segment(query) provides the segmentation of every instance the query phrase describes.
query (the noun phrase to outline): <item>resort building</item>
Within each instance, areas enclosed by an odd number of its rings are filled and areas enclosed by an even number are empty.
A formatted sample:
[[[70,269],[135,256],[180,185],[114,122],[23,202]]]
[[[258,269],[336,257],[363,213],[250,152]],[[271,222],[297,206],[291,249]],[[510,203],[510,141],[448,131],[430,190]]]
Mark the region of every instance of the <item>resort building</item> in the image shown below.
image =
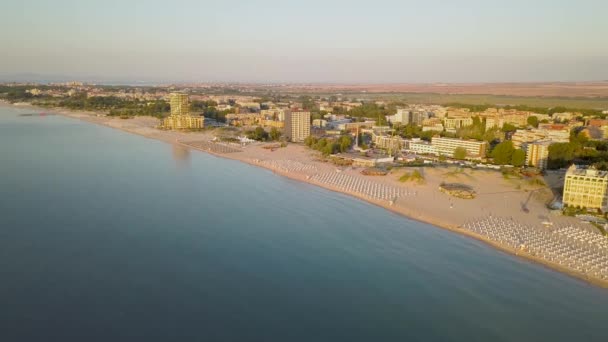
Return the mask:
[[[439,155],[443,155],[449,157],[453,157],[454,151],[460,147],[466,149],[468,157],[474,159],[478,159],[486,157],[487,142],[483,141],[469,140],[458,139],[448,138],[434,137],[431,142],[434,147],[436,151]]]
[[[187,94],[183,93],[171,93],[169,101],[170,103],[171,115],[174,116],[184,115],[185,116],[190,115],[189,108],[189,98]]]
[[[204,117],[200,116],[191,116],[189,110],[189,99],[187,94],[181,93],[171,93],[169,103],[170,101],[171,115],[161,121],[161,128],[177,130],[182,129],[202,129],[204,126]]]
[[[438,155],[436,148],[430,143],[429,142],[418,139],[412,139],[409,143],[405,148],[409,151],[417,154],[434,155]]]
[[[294,111],[292,112],[287,112],[285,116],[285,135],[289,141],[296,142],[302,142],[310,135],[311,121],[311,113],[307,111]]]
[[[267,120],[261,119],[260,121],[260,125],[263,127],[273,127],[279,129],[283,129],[285,126],[285,122],[283,121],[271,120]]]
[[[254,113],[236,114],[230,113],[225,116],[227,122],[232,126],[252,126],[257,124],[261,121],[262,117],[261,115]]]
[[[597,209],[603,212],[607,211],[608,207],[608,172],[604,171],[600,171],[593,168],[589,168],[585,169],[572,165],[568,170],[566,174],[564,186],[563,203],[568,206],[590,209]]]
[[[440,118],[432,117],[434,118],[429,118],[424,120],[422,123],[422,130],[423,132],[430,131],[442,132],[444,129],[444,127]]]
[[[473,118],[471,117],[447,117],[443,119],[443,124],[447,132],[448,131],[455,131],[460,128],[469,126],[473,125]]]
[[[374,138],[374,142],[377,148],[386,149],[392,151],[399,151],[405,148],[406,144],[406,140],[398,136],[375,135]]]
[[[260,115],[266,118],[274,120],[283,121],[285,120],[285,110],[276,108],[275,109],[261,110]]]
[[[526,144],[541,140],[546,140],[557,143],[569,142],[570,134],[570,128],[564,125],[541,125],[538,129],[518,130],[512,135],[511,139],[515,148],[523,148]]]
[[[548,161],[549,151],[549,146],[551,145],[551,141],[538,141],[526,145],[526,165],[534,167],[541,169],[546,169]]]

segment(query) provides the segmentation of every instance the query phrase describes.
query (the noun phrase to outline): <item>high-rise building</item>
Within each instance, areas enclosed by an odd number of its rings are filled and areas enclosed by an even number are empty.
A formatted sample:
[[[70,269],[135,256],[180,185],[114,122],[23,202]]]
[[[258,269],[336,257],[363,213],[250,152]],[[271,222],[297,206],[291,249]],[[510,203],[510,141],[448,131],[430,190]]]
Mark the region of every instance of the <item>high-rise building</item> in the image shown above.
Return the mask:
[[[547,167],[549,151],[549,147],[552,141],[538,141],[526,145],[526,165],[535,167],[540,169],[544,169]]]
[[[608,172],[590,168],[585,169],[572,165],[568,170],[566,174],[564,184],[563,203],[568,206],[573,207],[577,207],[591,209],[598,209],[605,213],[608,209]]]
[[[187,94],[183,93],[171,93],[169,99],[171,110],[171,115],[161,121],[161,127],[167,129],[200,129],[204,127],[204,118],[201,116],[191,116],[189,110],[189,99]]]
[[[425,120],[429,119],[430,117],[430,113],[424,110],[414,110],[416,111],[412,111],[410,115],[411,117],[410,123],[415,124],[413,125],[421,126]]]
[[[189,98],[187,94],[183,93],[170,93],[170,99],[171,115],[189,115]]]
[[[288,140],[294,142],[302,142],[310,135],[311,117],[311,113],[306,111],[289,111],[285,113],[285,135]]]
[[[401,109],[397,109],[397,113],[386,117],[387,121],[393,123],[393,124],[398,123],[404,125],[406,125],[410,123],[411,119],[411,112],[407,109],[399,108]]]

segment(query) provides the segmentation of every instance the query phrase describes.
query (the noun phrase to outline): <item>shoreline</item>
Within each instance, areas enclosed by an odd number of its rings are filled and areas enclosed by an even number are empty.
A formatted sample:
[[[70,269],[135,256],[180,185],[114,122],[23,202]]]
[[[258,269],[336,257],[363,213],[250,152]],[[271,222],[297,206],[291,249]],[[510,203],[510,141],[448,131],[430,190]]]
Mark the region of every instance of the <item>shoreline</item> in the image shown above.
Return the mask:
[[[169,132],[152,129],[141,131],[124,126],[114,125],[99,118],[107,118],[96,116],[100,113],[75,111],[59,108],[50,108],[39,107],[29,104],[14,105],[0,100],[0,105],[15,108],[24,108],[48,111],[62,116],[108,127],[147,138],[161,141],[193,150],[205,152],[214,156],[243,162],[252,166],[264,168],[271,171],[277,175],[323,188],[327,190],[344,194],[382,208],[406,218],[434,226],[438,229],[442,229],[474,239],[507,254],[538,264],[544,267],[580,280],[588,284],[608,289],[608,280],[599,279],[544,259],[526,252],[497,242],[485,236],[463,228],[448,217],[440,217],[424,212],[409,205],[402,205],[409,200],[399,197],[395,203],[370,198],[353,191],[349,191],[315,180],[304,172],[290,172],[264,163],[257,159],[252,159],[246,152],[232,153],[220,153],[194,146],[183,140],[177,139],[183,135],[178,132]],[[332,166],[326,165],[325,170],[337,169]],[[300,153],[306,153],[305,148],[300,146]],[[319,166],[318,162],[314,161],[310,163]],[[128,122],[130,120],[123,120],[123,124]],[[504,204],[507,204],[506,195]],[[432,205],[436,203],[428,203]]]
[[[343,194],[363,201],[369,204],[377,206],[407,219],[430,225],[440,229],[447,230],[453,233],[474,239],[500,251],[515,257],[519,257],[549,269],[569,276],[589,284],[608,289],[608,281],[590,277],[554,263],[550,262],[521,250],[517,250],[498,243],[479,234],[460,228],[460,226],[446,224],[438,220],[426,217],[422,215],[407,214],[392,207],[379,202],[373,201],[362,196],[344,191],[318,183],[300,179],[287,173],[272,169],[259,165],[242,161],[250,165],[267,169],[278,175],[294,180],[303,182],[323,188],[327,190]],[[183,146],[211,154],[217,157],[225,157],[222,155],[200,149],[193,148],[187,144]],[[239,160],[231,158],[227,157],[228,159]]]

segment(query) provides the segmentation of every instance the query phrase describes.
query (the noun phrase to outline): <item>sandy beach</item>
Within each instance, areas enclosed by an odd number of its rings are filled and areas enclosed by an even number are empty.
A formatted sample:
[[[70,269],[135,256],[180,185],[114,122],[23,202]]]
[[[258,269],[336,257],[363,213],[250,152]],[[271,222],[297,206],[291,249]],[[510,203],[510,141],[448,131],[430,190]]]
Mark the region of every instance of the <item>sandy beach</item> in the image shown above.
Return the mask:
[[[29,108],[35,111],[53,112],[64,116],[110,127],[142,136],[236,160],[271,170],[277,174],[355,197],[399,214],[477,239],[505,252],[519,256],[602,287],[608,287],[608,281],[545,259],[520,248],[514,248],[463,228],[465,224],[489,217],[501,217],[525,225],[539,227],[548,222],[555,226],[575,226],[582,230],[598,233],[593,226],[581,224],[577,219],[556,214],[547,209],[546,203],[554,197],[549,188],[540,186],[521,179],[507,179],[499,172],[493,170],[445,168],[417,168],[424,176],[424,183],[400,182],[399,177],[413,168],[394,168],[385,176],[368,176],[361,174],[362,168],[340,167],[321,161],[317,153],[302,145],[290,144],[286,147],[273,149],[263,148],[272,143],[254,143],[244,146],[236,144],[216,143],[212,141],[219,131],[210,129],[199,132],[181,132],[157,130],[158,119],[150,117],[137,117],[130,119],[122,119],[91,112],[76,112],[58,109],[48,110],[23,105],[19,108]],[[440,191],[439,186],[442,182],[467,184],[475,189],[477,196],[473,199],[458,199]],[[521,210],[524,206],[530,210]]]

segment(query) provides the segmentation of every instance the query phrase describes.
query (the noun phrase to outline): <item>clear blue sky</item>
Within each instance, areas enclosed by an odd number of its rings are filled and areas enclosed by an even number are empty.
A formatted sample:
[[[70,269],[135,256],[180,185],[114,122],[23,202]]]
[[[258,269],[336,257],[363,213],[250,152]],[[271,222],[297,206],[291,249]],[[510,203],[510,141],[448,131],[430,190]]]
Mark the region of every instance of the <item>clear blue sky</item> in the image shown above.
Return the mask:
[[[527,0],[484,0],[440,1],[377,0],[373,1],[292,0],[148,0],[3,0],[0,6],[0,81],[2,75],[27,73],[113,80],[181,81],[336,82],[476,82],[608,80],[608,0]]]

